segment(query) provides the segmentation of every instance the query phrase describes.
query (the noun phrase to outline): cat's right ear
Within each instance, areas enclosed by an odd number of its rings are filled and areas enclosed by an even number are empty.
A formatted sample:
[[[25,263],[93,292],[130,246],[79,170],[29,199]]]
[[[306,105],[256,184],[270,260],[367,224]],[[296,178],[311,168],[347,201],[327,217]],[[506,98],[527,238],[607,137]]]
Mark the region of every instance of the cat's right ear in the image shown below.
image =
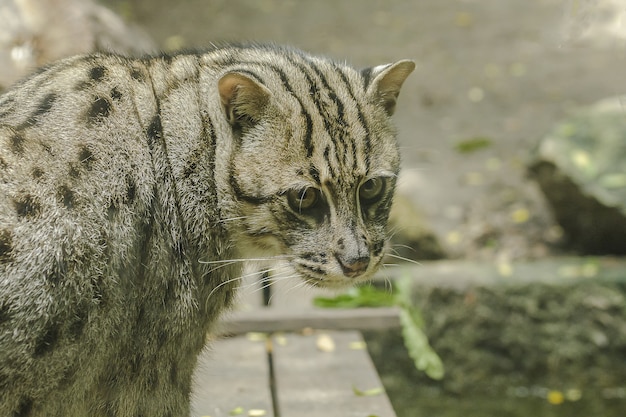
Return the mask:
[[[366,84],[368,93],[383,107],[389,116],[393,114],[395,110],[396,101],[402,86],[407,77],[412,73],[415,68],[415,63],[410,60],[402,60],[395,63],[366,69],[361,72]]]
[[[245,127],[246,125],[255,124],[260,121],[269,102],[270,92],[267,88],[255,80],[246,75],[236,72],[231,72],[224,75],[218,82],[218,88],[222,105],[227,119],[233,127]]]

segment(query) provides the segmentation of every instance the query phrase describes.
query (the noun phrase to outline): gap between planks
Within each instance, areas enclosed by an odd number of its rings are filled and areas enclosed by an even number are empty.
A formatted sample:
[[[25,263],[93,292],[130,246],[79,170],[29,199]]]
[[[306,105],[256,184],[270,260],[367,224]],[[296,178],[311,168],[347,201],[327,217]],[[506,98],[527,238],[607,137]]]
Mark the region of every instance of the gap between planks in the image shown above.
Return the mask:
[[[361,333],[354,331],[315,333],[311,335],[288,334],[272,336],[268,341],[252,341],[242,336],[217,341],[201,357],[195,380],[192,407],[192,417],[228,417],[239,411],[241,416],[258,415],[266,417],[395,417],[395,413],[383,389],[382,384],[367,352]],[[318,343],[322,333],[332,341],[332,349],[321,350]],[[356,395],[373,390],[375,395]]]

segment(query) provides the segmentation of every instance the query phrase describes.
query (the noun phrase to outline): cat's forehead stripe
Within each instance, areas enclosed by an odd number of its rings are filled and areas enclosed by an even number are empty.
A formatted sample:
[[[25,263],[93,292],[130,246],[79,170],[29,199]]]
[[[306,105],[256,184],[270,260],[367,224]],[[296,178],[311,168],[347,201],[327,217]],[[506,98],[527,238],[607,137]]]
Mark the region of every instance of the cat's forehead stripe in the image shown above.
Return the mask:
[[[263,62],[248,62],[247,64],[252,65],[252,68],[257,68],[261,67],[264,71],[268,70],[280,79],[284,88],[295,97],[299,104],[301,111],[301,115],[305,121],[304,147],[307,153],[307,158],[312,156],[314,150],[313,137],[313,121],[311,116],[306,107],[297,93],[297,92],[293,87],[286,72],[280,67],[276,65]],[[262,78],[260,74],[255,77]]]
[[[335,63],[321,62],[318,66],[313,58],[308,61],[311,68],[319,79],[321,86],[320,91],[324,91],[332,104],[323,102],[320,94],[314,95],[316,107],[324,125],[324,130],[334,144],[335,152],[342,157],[343,165],[347,165],[348,158],[352,157],[352,169],[356,171],[358,163],[358,156],[369,152],[369,129],[361,110],[361,104],[355,95],[345,75]],[[357,151],[358,139],[354,135],[359,126],[364,132],[362,153]],[[348,104],[354,105],[357,111],[357,120],[349,120],[346,109]],[[334,81],[338,78],[341,82],[330,82],[331,77]],[[365,167],[367,171],[367,160],[365,160]],[[332,111],[328,109],[333,107]]]
[[[285,91],[297,100],[304,123],[303,145],[309,159],[316,152],[322,152],[325,160],[330,162],[328,156],[329,148],[319,139],[324,135],[332,142],[332,151],[337,154],[336,162],[353,171],[362,170],[369,171],[369,160],[367,156],[371,151],[371,129],[364,114],[362,100],[355,92],[355,88],[350,81],[346,71],[356,71],[333,62],[296,54],[275,55],[273,60],[256,56],[236,62],[229,70],[249,73],[255,79],[267,85],[272,83],[268,76],[277,78]],[[329,167],[329,170],[337,172],[339,167]],[[361,132],[360,137],[355,137],[354,132]],[[349,113],[356,113],[348,115],[347,107],[352,109]],[[316,128],[321,130],[314,132]]]

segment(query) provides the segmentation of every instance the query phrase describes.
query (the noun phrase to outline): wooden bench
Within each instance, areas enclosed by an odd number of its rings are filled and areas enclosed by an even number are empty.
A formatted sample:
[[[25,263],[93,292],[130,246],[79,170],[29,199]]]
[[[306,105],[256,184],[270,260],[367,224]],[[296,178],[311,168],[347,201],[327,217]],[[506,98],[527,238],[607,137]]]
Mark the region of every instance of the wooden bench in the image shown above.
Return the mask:
[[[200,358],[194,381],[192,417],[262,416],[267,417],[397,417],[392,407],[368,353],[360,330],[399,327],[398,311],[393,308],[335,309],[318,309],[313,307],[312,298],[318,295],[329,296],[327,291],[297,287],[298,281],[279,281],[272,285],[271,303],[262,300],[263,282],[251,276],[244,284],[238,309],[225,316],[219,333],[223,335],[212,342]]]
[[[312,331],[307,335],[293,333],[277,334],[265,339],[257,334],[253,337],[238,336],[217,341],[201,356],[195,379],[192,417],[224,417],[232,415],[278,417],[396,417],[365,347],[361,334],[357,331]]]

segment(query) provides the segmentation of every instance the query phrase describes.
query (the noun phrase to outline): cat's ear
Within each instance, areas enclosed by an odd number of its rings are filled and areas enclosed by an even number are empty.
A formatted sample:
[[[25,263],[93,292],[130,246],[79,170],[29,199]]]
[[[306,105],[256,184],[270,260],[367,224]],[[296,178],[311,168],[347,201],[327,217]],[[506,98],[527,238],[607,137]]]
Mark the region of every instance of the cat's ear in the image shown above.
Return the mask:
[[[415,68],[415,63],[410,60],[402,60],[392,64],[383,65],[363,70],[362,74],[368,85],[368,94],[372,95],[374,100],[380,103],[389,115],[393,114],[395,110],[396,101],[403,83]]]
[[[255,80],[246,75],[236,72],[231,72],[224,75],[218,82],[218,89],[222,106],[229,123],[233,126],[249,124],[254,124],[261,120],[263,114],[269,102],[270,92],[267,88]]]

